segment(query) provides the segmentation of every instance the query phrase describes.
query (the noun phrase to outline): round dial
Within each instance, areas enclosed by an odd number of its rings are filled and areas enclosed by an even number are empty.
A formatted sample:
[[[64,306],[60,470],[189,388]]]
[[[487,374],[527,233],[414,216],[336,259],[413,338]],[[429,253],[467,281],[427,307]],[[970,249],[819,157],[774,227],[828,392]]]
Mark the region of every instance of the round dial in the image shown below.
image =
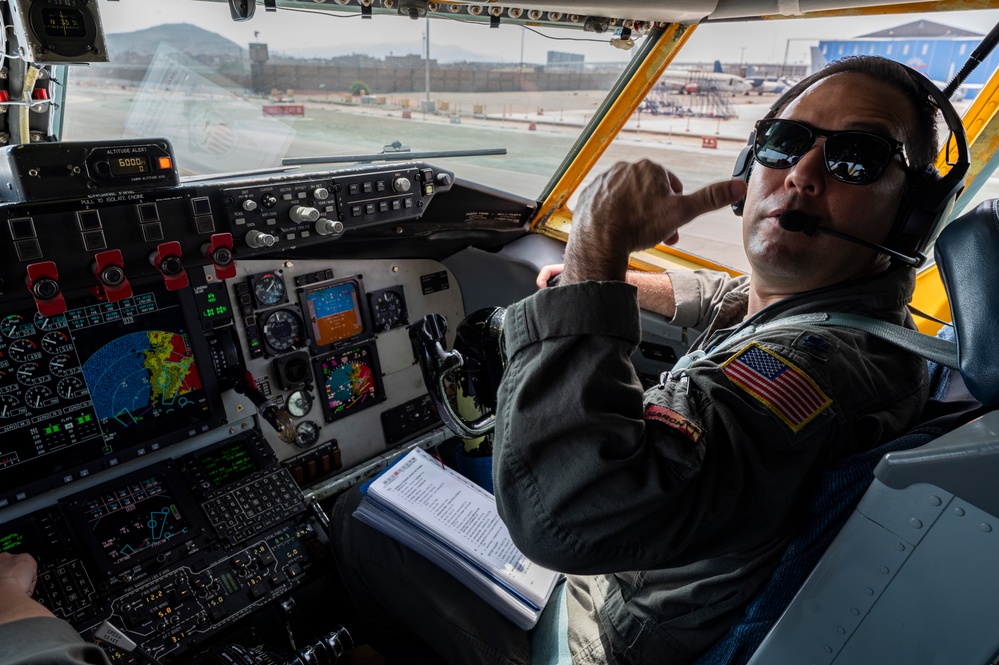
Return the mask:
[[[402,298],[396,291],[384,291],[375,298],[373,304],[373,316],[375,329],[383,331],[387,331],[401,324],[405,316],[405,310]]]
[[[281,277],[274,273],[269,272],[262,274],[255,278],[253,285],[253,292],[258,304],[262,307],[268,307],[282,302],[285,298],[286,290],[284,283]]]
[[[311,409],[313,404],[313,398],[310,392],[303,390],[295,390],[289,397],[286,404],[286,408],[291,415],[295,417],[302,417],[308,413]]]
[[[51,354],[59,354],[72,350],[72,345],[67,334],[59,330],[54,330],[45,333],[41,341],[42,348],[47,352]]]
[[[24,411],[24,407],[19,407],[19,403],[16,397],[12,395],[0,395],[0,419],[4,419],[12,417]]]
[[[296,437],[294,442],[296,446],[303,448],[309,447],[313,445],[318,441],[320,433],[320,426],[316,423],[312,421],[304,421],[299,423],[296,429]]]
[[[25,386],[33,386],[48,381],[51,377],[42,370],[40,364],[36,362],[29,362],[18,367],[16,374],[18,381]]]
[[[24,397],[26,404],[31,408],[35,410],[39,410],[57,403],[58,399],[53,396],[52,389],[43,384],[33,386],[25,392]]]
[[[296,347],[301,340],[302,328],[302,322],[299,316],[290,310],[281,309],[268,314],[264,322],[262,330],[264,338],[271,348],[279,353]]]
[[[70,376],[60,379],[56,387],[57,394],[65,399],[74,399],[86,395],[87,391],[81,379],[75,376]]]
[[[67,327],[67,321],[64,314],[48,317],[46,317],[37,312],[34,314],[34,324],[39,330],[48,331]]]
[[[79,373],[79,368],[74,366],[71,354],[59,354],[52,357],[49,362],[49,371],[54,375],[58,377],[64,377]]]
[[[35,332],[34,325],[30,322],[26,322],[23,316],[16,314],[11,314],[0,320],[0,332],[7,337],[13,339],[17,339],[29,336]]]
[[[22,338],[12,341],[8,347],[8,351],[13,360],[20,363],[39,358],[41,355],[38,351],[38,347],[36,343],[30,339]]]

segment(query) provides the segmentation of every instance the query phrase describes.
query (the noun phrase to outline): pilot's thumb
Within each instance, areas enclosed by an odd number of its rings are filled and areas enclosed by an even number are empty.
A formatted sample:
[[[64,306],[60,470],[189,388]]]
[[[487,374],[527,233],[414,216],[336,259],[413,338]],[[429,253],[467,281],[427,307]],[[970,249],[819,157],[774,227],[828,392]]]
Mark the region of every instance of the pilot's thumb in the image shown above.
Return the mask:
[[[745,198],[747,186],[744,180],[736,178],[727,181],[715,182],[684,196],[684,213],[688,220],[708,212],[722,208]]]

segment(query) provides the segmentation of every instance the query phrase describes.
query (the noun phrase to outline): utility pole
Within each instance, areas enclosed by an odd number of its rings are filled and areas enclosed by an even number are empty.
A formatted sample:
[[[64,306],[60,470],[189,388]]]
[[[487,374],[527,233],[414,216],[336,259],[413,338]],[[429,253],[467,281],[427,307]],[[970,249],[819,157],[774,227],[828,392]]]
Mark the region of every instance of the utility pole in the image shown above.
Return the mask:
[[[430,52],[430,36],[429,38],[430,19],[427,15],[426,22],[425,65],[425,97],[427,102],[426,107],[429,108],[430,94],[430,60],[429,56]]]

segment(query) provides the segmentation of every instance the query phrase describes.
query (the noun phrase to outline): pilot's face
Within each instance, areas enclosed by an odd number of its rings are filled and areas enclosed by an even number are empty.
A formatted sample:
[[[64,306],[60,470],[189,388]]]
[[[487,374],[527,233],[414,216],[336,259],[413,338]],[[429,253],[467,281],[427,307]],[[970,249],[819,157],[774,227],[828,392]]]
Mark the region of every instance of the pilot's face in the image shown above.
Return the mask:
[[[880,270],[885,264],[885,257],[856,244],[822,233],[811,236],[785,230],[778,225],[779,214],[786,210],[798,210],[817,220],[820,225],[879,243],[886,238],[903,197],[906,175],[901,157],[895,154],[883,175],[870,185],[847,184],[833,178],[824,165],[822,146],[826,138],[818,137],[812,149],[790,168],[776,170],[754,163],[748,187],[743,223],[744,242],[755,280],[764,281],[777,292],[794,293],[830,285]],[[841,73],[819,80],[783,110],[779,117],[795,120],[821,130],[863,130],[902,140],[908,135],[907,128],[915,126],[915,112],[907,98],[894,88],[867,76],[854,73]]]

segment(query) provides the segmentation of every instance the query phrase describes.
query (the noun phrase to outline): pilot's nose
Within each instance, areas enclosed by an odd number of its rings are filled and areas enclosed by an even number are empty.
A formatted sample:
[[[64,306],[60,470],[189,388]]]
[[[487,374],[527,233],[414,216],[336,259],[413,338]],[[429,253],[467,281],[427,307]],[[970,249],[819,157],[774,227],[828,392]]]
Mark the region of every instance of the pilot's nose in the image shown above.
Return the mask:
[[[809,195],[818,195],[823,192],[827,173],[825,165],[823,146],[826,139],[819,136],[810,149],[789,169],[785,178],[785,188],[790,189],[797,189]]]

